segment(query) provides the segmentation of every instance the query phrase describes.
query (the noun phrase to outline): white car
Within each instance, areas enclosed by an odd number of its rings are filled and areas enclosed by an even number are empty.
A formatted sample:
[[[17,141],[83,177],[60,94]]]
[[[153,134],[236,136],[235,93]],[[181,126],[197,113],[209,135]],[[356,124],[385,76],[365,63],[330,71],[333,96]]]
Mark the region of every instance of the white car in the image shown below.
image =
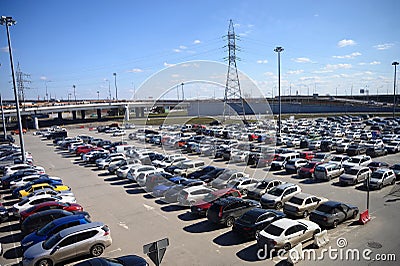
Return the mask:
[[[245,178],[240,178],[232,180],[228,182],[227,187],[230,187],[238,189],[241,193],[243,195],[247,195],[247,192],[250,190],[254,190],[259,183],[259,180],[243,177]]]
[[[98,169],[106,169],[110,164],[110,163],[122,160],[125,160],[125,156],[121,155],[117,156],[114,156],[103,159],[98,162],[96,162]]]
[[[122,136],[126,135],[126,131],[124,130],[118,130],[114,132],[113,135],[114,136]]]
[[[45,169],[43,167],[39,166],[33,166],[29,164],[14,164],[16,165],[6,166],[3,172],[3,176],[11,175],[16,172],[21,170],[34,169],[39,171],[40,173],[38,174],[43,174],[45,173]]]
[[[72,191],[69,190],[57,191],[51,188],[45,188],[37,190],[36,190],[31,193],[27,196],[26,196],[21,199],[29,198],[41,195],[58,196],[64,197],[66,196],[75,197]]]
[[[136,181],[136,179],[140,173],[144,173],[157,170],[161,172],[164,171],[163,169],[154,167],[155,166],[142,165],[138,165],[140,166],[130,168],[130,169],[126,177],[128,179],[132,181]]]
[[[188,206],[192,205],[192,204],[201,199],[202,199],[211,192],[215,190],[205,186],[193,186],[184,189],[180,191],[178,197],[178,201],[181,205]]]
[[[18,180],[15,180],[10,182],[10,189],[13,190],[16,188],[21,187],[27,184],[29,182],[37,179],[41,176],[38,174],[33,174],[35,175],[31,175],[25,176]]]
[[[294,220],[287,218],[283,218],[273,222],[260,232],[257,239],[257,243],[259,247],[263,247],[267,246],[269,250],[273,250],[284,249],[288,251],[293,247],[300,243],[302,243],[314,238],[314,235],[321,232],[321,229],[319,225],[313,222],[306,220],[302,219]]]
[[[20,212],[24,211],[33,206],[44,202],[55,201],[67,203],[75,203],[76,201],[75,197],[69,196],[52,196],[45,194],[43,195],[39,195],[31,197],[27,197],[23,199],[19,202],[13,205],[13,214],[18,217]]]
[[[148,171],[142,172],[138,175],[137,174],[136,182],[140,185],[138,186],[144,187],[146,184],[147,178],[150,176],[155,174],[164,172],[165,171],[161,168],[156,168],[156,169],[152,171]]]
[[[143,166],[140,164],[129,164],[125,165],[117,169],[115,173],[116,173],[117,177],[122,178],[126,178],[131,168],[136,167]]]
[[[157,160],[154,160],[152,163],[154,166],[164,168],[173,164],[176,163],[187,160],[188,159],[180,154],[171,154],[173,155],[168,155],[165,159],[161,161]]]
[[[230,162],[238,163],[242,162],[246,162],[248,160],[248,156],[250,152],[249,151],[235,150],[231,152]]]
[[[370,156],[365,155],[361,155],[359,156],[355,156],[350,158],[350,159],[343,163],[343,167],[346,169],[350,168],[354,166],[367,166],[370,162],[371,164],[372,160]]]

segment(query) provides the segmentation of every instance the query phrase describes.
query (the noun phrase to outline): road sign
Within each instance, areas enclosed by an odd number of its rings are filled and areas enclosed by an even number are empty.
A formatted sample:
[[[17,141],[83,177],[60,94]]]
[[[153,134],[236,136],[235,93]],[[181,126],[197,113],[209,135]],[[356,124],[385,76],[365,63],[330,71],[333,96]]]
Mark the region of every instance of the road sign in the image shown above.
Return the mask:
[[[166,249],[169,245],[169,240],[168,238],[164,238],[155,242],[147,244],[143,246],[143,251],[145,255],[146,253],[156,266],[159,266],[165,254],[166,250]]]

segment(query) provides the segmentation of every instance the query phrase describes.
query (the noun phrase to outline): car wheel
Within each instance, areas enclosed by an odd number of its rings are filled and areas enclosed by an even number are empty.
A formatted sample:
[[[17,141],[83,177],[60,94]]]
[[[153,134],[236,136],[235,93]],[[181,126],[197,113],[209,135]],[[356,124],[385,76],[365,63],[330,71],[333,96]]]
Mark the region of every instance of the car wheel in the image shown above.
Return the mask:
[[[90,253],[93,257],[97,257],[101,255],[102,254],[104,250],[104,246],[101,245],[101,244],[97,244],[91,247],[93,248],[90,249]]]
[[[228,217],[225,223],[227,227],[232,227],[234,223],[235,219],[232,217]]]
[[[309,214],[307,210],[306,209],[303,213],[303,218],[306,218],[308,215]]]
[[[280,202],[276,203],[275,208],[276,209],[278,210],[282,208],[282,204],[283,203]]]
[[[338,220],[334,220],[332,226],[334,228],[336,228],[338,224]]]
[[[39,261],[34,265],[37,266],[52,266],[53,264],[51,260],[47,259],[43,259]]]
[[[315,239],[316,234],[320,233],[322,231],[318,230],[315,230],[313,234],[313,239]]]
[[[354,211],[352,217],[352,219],[355,219],[357,216],[358,212],[356,211]]]
[[[286,243],[283,247],[283,248],[285,251],[289,251],[291,248],[291,244],[290,243]]]

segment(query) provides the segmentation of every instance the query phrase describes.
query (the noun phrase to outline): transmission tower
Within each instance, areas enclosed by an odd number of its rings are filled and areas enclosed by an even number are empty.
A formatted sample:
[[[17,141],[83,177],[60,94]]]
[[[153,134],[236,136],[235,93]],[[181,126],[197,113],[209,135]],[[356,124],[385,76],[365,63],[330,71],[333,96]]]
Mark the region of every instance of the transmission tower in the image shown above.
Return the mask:
[[[224,100],[224,108],[223,119],[225,122],[226,115],[229,107],[233,108],[239,115],[243,115],[243,121],[246,122],[244,103],[241,93],[240,83],[239,80],[236,61],[236,53],[239,49],[236,45],[236,41],[237,35],[235,35],[233,22],[234,21],[230,20],[229,28],[227,36],[228,46],[228,58],[227,56],[228,64],[228,68]]]
[[[26,89],[30,89],[29,87],[25,86],[25,83],[31,83],[29,74],[26,74],[21,71],[19,63],[18,62],[16,75],[17,83],[17,87],[19,99],[20,103],[24,104],[25,100],[25,91]]]

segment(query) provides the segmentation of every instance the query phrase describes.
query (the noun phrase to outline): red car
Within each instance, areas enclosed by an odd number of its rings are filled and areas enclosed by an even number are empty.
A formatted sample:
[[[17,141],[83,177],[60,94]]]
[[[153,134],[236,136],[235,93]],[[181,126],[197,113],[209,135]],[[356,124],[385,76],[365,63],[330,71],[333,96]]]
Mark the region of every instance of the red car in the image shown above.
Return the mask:
[[[75,152],[77,156],[88,153],[88,152],[92,151],[95,147],[91,145],[82,145],[77,147]]]
[[[315,153],[311,151],[305,151],[300,153],[300,158],[306,159],[307,160],[311,160],[315,157]]]
[[[217,190],[210,193],[203,198],[203,199],[196,202],[191,206],[191,213],[201,216],[206,216],[207,211],[213,203],[215,201],[220,198],[231,197],[236,197],[241,198],[242,196],[239,190],[232,188],[226,188],[218,190]]]
[[[35,213],[42,211],[53,209],[60,209],[72,212],[75,211],[83,211],[83,207],[81,205],[74,203],[65,203],[53,201],[48,201],[50,202],[44,202],[33,206],[24,211],[20,212],[20,222],[24,221],[27,217]]]
[[[310,162],[299,170],[298,173],[299,177],[304,178],[312,178],[313,176],[314,171],[316,166],[320,164],[322,164],[322,162],[318,162],[312,161]]]

